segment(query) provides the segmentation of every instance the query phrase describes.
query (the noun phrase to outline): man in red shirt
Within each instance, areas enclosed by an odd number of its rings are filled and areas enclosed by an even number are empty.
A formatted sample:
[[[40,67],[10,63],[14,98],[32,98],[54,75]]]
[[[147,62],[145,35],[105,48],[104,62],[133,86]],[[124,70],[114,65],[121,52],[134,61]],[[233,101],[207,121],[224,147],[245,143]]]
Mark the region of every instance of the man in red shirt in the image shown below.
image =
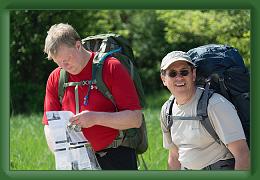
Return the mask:
[[[46,113],[48,111],[71,111],[76,115],[71,118],[71,123],[80,126],[84,135],[88,140],[96,153],[97,159],[102,169],[127,170],[137,170],[135,150],[131,148],[120,146],[116,148],[107,148],[115,139],[119,134],[119,130],[134,128],[140,128],[142,121],[142,115],[141,108],[137,93],[133,82],[126,68],[114,57],[108,57],[105,61],[103,67],[103,79],[109,90],[113,96],[117,106],[117,112],[112,102],[101,93],[93,83],[89,93],[88,104],[83,102],[88,90],[88,86],[78,86],[79,112],[80,113],[76,114],[76,107],[74,87],[67,87],[63,97],[62,103],[60,103],[58,95],[58,86],[61,67],[68,72],[68,82],[74,82],[87,81],[92,79],[92,64],[95,53],[87,50],[83,47],[80,37],[73,27],[67,24],[54,24],[49,30],[45,42],[44,52],[48,54],[48,59],[52,59],[58,66],[50,75],[47,82],[45,99],[44,104],[44,112],[43,121],[45,134],[49,148],[53,151],[53,146],[50,140],[50,135]]]

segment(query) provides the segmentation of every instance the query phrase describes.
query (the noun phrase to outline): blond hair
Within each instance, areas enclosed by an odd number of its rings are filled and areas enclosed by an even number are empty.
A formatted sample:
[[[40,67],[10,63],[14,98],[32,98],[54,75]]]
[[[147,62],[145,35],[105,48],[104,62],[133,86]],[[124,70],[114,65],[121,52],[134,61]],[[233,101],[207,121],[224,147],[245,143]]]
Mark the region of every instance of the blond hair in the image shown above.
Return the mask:
[[[60,24],[56,24],[52,25],[47,33],[48,34],[45,40],[45,44],[44,51],[48,56],[46,57],[51,60],[53,55],[54,57],[57,53],[59,47],[63,44],[68,45],[66,46],[71,47],[75,46],[76,42],[81,40],[80,36],[78,34],[74,28],[70,25],[69,24],[59,23]]]

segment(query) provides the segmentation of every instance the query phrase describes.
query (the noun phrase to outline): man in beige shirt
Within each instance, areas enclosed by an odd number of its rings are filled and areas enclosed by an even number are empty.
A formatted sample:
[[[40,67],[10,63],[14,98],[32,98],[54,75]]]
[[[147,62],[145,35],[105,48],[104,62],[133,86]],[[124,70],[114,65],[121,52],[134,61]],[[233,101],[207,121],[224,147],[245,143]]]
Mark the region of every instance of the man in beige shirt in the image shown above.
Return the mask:
[[[182,169],[201,170],[223,170],[227,169],[244,170],[248,170],[250,166],[249,157],[249,151],[241,123],[234,106],[229,101],[219,94],[215,93],[210,97],[207,109],[208,111],[208,116],[213,127],[220,139],[221,143],[216,142],[215,140],[207,131],[198,120],[182,120],[174,121],[170,129],[167,129],[164,123],[161,123],[163,135],[163,144],[164,148],[169,149],[168,164],[168,168],[174,170]],[[203,91],[204,90],[195,86],[196,72],[195,66],[185,52],[179,51],[173,51],[164,57],[161,64],[161,78],[164,84],[175,98],[172,109],[172,115],[180,117],[193,117],[197,115],[197,104]],[[161,122],[163,122],[166,109],[166,103],[162,106],[161,117]]]

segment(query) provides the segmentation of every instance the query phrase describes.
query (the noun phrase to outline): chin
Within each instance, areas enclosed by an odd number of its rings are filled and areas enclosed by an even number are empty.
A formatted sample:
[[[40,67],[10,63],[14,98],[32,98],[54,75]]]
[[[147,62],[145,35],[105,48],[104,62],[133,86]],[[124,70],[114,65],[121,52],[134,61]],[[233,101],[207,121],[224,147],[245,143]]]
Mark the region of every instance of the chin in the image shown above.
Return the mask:
[[[173,90],[174,94],[178,94],[176,95],[181,94],[179,95],[183,94],[185,95],[189,92],[188,91],[186,88],[180,87],[182,88],[179,87],[177,88],[176,88]]]
[[[70,74],[75,75],[80,74],[78,72],[68,71]]]
[[[65,69],[66,71],[73,75],[77,75],[79,73],[77,72],[72,69]]]

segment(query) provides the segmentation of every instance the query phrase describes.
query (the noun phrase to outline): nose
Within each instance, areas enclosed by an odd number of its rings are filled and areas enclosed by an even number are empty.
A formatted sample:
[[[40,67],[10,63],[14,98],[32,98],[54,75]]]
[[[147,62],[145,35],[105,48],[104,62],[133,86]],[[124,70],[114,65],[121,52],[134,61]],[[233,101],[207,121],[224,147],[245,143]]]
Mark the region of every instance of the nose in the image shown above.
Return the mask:
[[[62,62],[61,62],[63,66],[67,66],[68,64],[68,60],[67,59],[63,59]]]
[[[178,74],[174,77],[177,79],[181,79],[185,77],[180,74],[180,73],[176,73]]]
[[[64,58],[61,62],[63,63],[61,64],[64,64],[68,61],[65,59]]]

